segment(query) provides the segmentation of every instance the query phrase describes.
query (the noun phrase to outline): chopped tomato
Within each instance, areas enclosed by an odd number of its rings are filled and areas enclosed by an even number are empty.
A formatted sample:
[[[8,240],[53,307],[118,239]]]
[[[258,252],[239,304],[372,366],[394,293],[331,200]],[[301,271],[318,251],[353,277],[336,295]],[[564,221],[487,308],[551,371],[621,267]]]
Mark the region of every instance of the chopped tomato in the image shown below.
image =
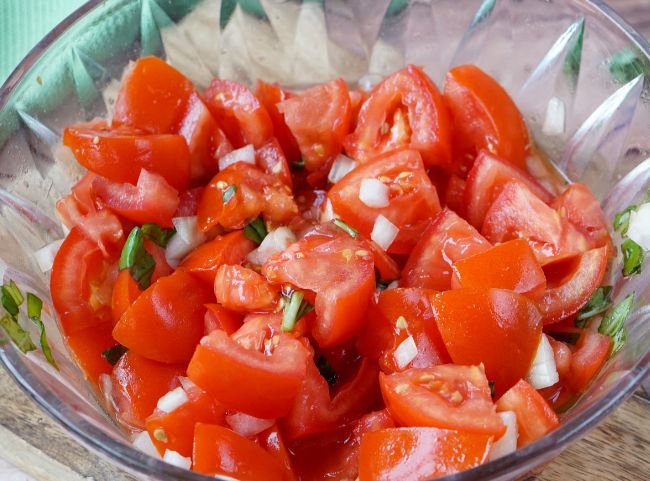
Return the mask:
[[[105,258],[114,258],[121,250],[124,240],[124,235],[121,222],[117,217],[108,210],[100,210],[95,213],[90,213],[78,221],[77,225],[87,239],[97,245]]]
[[[507,391],[496,403],[498,412],[508,411],[512,411],[516,414],[518,431],[517,447],[522,447],[542,437],[557,427],[560,421],[558,417],[553,410],[539,393],[531,386],[526,382],[521,380]]]
[[[278,110],[282,113],[287,124],[298,144],[305,163],[305,169],[310,172],[315,172],[329,160],[330,161],[341,152],[344,136],[349,133],[351,118],[351,108],[348,87],[343,79],[338,79],[328,83],[310,88],[300,94],[287,99],[277,105]]]
[[[491,245],[474,228],[452,211],[446,208],[435,217],[411,252],[404,267],[400,285],[407,287],[419,287],[438,290],[446,290],[451,287],[452,267],[455,262],[490,249]]]
[[[205,325],[204,331],[206,335],[217,329],[223,330],[230,335],[237,331],[242,326],[242,315],[227,309],[220,305],[210,303],[212,304],[206,304]]]
[[[287,186],[292,187],[292,180],[290,168],[281,146],[276,138],[273,137],[258,149],[255,153],[257,165],[267,174],[275,176]]]
[[[166,134],[148,135],[137,129],[126,127],[109,127],[104,120],[95,120],[90,122],[71,125],[64,130],[63,144],[72,149],[78,161],[89,170],[116,182],[136,183],[142,168],[163,176],[168,183],[178,190],[184,190],[189,185],[190,169],[190,159],[188,147],[183,136]]]
[[[212,302],[214,296],[209,288],[189,274],[180,269],[169,276],[161,278],[144,291],[121,317],[113,332],[116,340],[133,351],[149,359],[167,363],[177,363],[189,360],[203,334],[205,309],[204,304]]]
[[[390,481],[394,480],[413,481],[426,480],[452,474],[478,466],[487,461],[491,443],[491,437],[487,435],[433,428],[409,428],[387,429],[365,434],[362,439],[359,460],[359,481]]]
[[[141,293],[137,283],[131,275],[128,269],[120,271],[117,277],[113,288],[111,305],[112,313],[113,325],[117,323],[123,314],[133,303]]]
[[[384,400],[391,415],[398,425],[432,427],[499,436],[504,432],[505,428],[492,403],[488,381],[481,366],[466,366],[447,364],[424,369],[413,368],[401,373],[388,375],[380,373],[380,384]]]
[[[253,270],[237,265],[221,265],[217,271],[214,284],[214,290],[217,301],[226,308],[237,312],[260,311],[273,311],[279,299],[279,292],[268,283],[265,278]]]
[[[378,215],[382,215],[399,229],[398,235],[387,249],[388,253],[404,254],[410,251],[422,235],[431,218],[441,210],[436,190],[427,176],[420,156],[416,151],[402,150],[386,154],[356,168],[330,189],[328,195],[334,210],[340,218],[361,232],[364,237],[370,238]],[[361,183],[367,179],[379,180],[389,187],[388,206],[379,208],[366,206],[359,198]]]
[[[154,258],[155,266],[154,271],[151,278],[151,282],[155,282],[160,278],[170,275],[174,270],[168,263],[165,254],[166,250],[148,239],[144,238],[144,249]]]
[[[521,169],[525,169],[525,158],[530,142],[526,125],[521,114],[507,92],[491,77],[474,65],[463,65],[451,69],[447,74],[444,84],[444,97],[451,114],[454,130],[455,156],[466,170],[480,151],[485,149]]]
[[[198,187],[189,189],[180,194],[179,199],[179,205],[173,217],[185,217],[197,215],[198,205],[200,199],[204,190],[204,187]]]
[[[426,166],[437,165],[447,165],[451,160],[451,124],[448,112],[440,92],[421,69],[413,65],[407,67],[389,76],[373,88],[360,110],[355,131],[345,140],[346,152],[352,157],[361,161],[366,161],[380,154],[404,147],[419,151]]]
[[[277,85],[258,80],[256,86],[256,95],[269,114],[272,121],[274,134],[282,149],[288,161],[292,162],[301,160],[301,153],[297,142],[293,134],[285,122],[284,116],[279,110],[277,105],[288,98],[287,94]]]
[[[550,336],[546,336],[553,350],[555,363],[557,371],[561,379],[564,379],[569,372],[570,366],[571,364],[572,352],[568,345],[563,342],[555,340]]]
[[[571,361],[567,378],[567,382],[574,391],[579,393],[584,390],[597,373],[598,373],[609,357],[611,345],[611,337],[587,330],[584,330],[577,344],[577,350],[571,354]]]
[[[100,374],[110,374],[112,367],[101,354],[116,344],[112,336],[113,323],[109,321],[98,325],[81,330],[76,331],[69,335],[65,336],[66,341],[73,358],[77,363],[81,369],[86,379],[94,385],[97,385]]]
[[[465,215],[466,205],[464,198],[464,193],[466,189],[466,181],[459,177],[452,174],[448,179],[445,190],[444,203],[447,208],[461,215]]]
[[[276,423],[272,427],[259,434],[257,438],[258,444],[268,453],[274,457],[284,469],[286,478],[286,481],[298,481],[293,471],[291,455],[285,443],[281,432]]]
[[[273,348],[277,343],[281,334],[292,337],[302,341],[301,336],[305,335],[304,322],[300,321],[296,324],[291,332],[286,332],[281,330],[282,318],[282,313],[260,313],[258,314],[250,314],[245,317],[242,324],[238,330],[231,335],[232,340],[245,348],[270,354]],[[311,351],[311,347],[307,343],[303,342],[306,348]]]

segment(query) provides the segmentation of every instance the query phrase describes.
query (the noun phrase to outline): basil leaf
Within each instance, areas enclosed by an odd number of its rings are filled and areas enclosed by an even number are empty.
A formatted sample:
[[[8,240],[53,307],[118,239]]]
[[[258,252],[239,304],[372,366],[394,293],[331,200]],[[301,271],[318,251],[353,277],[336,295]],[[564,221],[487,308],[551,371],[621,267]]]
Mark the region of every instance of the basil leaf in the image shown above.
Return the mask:
[[[155,223],[147,223],[141,226],[142,233],[145,237],[164,249],[166,247],[170,239],[176,234],[176,230],[174,229],[163,228],[159,225]]]
[[[621,245],[621,250],[623,254],[623,275],[627,277],[631,275],[640,273],[644,258],[643,249],[635,242],[631,239],[626,239]]]
[[[610,74],[618,81],[622,83],[627,83],[642,74],[650,75],[650,66],[644,58],[643,54],[629,48],[616,53],[609,59],[609,66]]]
[[[636,211],[638,207],[637,205],[632,205],[617,213],[614,218],[613,225],[614,230],[617,231],[621,230],[621,235],[624,236],[628,233],[630,217],[631,212]]]
[[[333,219],[333,223],[338,227],[343,230],[349,235],[353,238],[356,238],[358,235],[358,231],[340,219]]]
[[[41,318],[43,301],[38,297],[31,293],[27,293],[27,310],[28,316],[34,323],[38,327],[40,335],[39,338],[41,349],[46,359],[52,366],[58,370],[58,366],[54,358],[47,338],[45,326]]]
[[[224,204],[230,201],[234,196],[237,191],[237,189],[236,185],[229,185],[224,191],[222,195],[223,202]]]
[[[613,355],[621,349],[627,339],[627,335],[625,327],[625,322],[628,317],[634,302],[634,294],[630,294],[622,301],[612,309],[604,316],[598,329],[601,334],[612,337],[612,347],[611,354]]]
[[[336,382],[338,376],[329,362],[325,356],[321,354],[316,362],[316,366],[319,370],[321,375],[328,383],[330,386]]]
[[[21,327],[16,318],[7,313],[4,317],[0,318],[0,325],[14,344],[24,353],[36,350],[37,348],[33,343],[28,333]]]
[[[246,237],[252,241],[260,245],[266,236],[267,232],[263,220],[259,217],[258,217],[245,226],[243,232]]]
[[[585,321],[590,318],[607,310],[611,304],[610,297],[612,290],[612,286],[601,286],[595,290],[591,297],[578,313],[575,324],[578,327],[584,327],[585,323],[579,321]]]
[[[289,332],[293,330],[297,321],[305,315],[313,310],[314,308],[310,303],[304,300],[304,293],[301,291],[293,291],[289,297],[289,301],[285,304],[283,312],[283,318],[281,328],[284,332]]]
[[[118,344],[106,350],[101,354],[110,365],[114,366],[129,349],[120,344]]]
[[[151,277],[155,268],[155,261],[153,257],[144,247],[144,240],[142,232],[139,227],[135,227],[131,232],[128,237],[121,254],[119,264],[119,269],[122,270],[128,268],[133,279],[138,282],[140,289],[145,290],[151,283]]]

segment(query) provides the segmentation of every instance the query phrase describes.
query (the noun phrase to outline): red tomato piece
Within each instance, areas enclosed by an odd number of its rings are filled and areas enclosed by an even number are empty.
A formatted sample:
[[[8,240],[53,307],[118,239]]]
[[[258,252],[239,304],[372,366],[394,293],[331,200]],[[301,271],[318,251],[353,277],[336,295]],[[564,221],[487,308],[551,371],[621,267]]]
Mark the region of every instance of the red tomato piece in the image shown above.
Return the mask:
[[[487,435],[433,428],[423,428],[407,428],[389,429],[367,433],[362,438],[360,452],[359,481],[390,481],[398,479],[404,481],[422,481],[449,475],[473,468],[486,462],[491,444],[491,437]]]
[[[420,68],[409,64],[407,67],[389,76],[373,88],[360,110],[355,131],[345,139],[346,152],[352,157],[361,161],[366,161],[382,153],[404,147],[419,151],[426,166],[439,165],[448,165],[451,160],[451,124],[448,112],[441,95],[437,88]]]
[[[287,99],[277,105],[278,110],[284,115],[285,121],[298,143],[305,165],[305,169],[309,172],[315,172],[324,164],[337,156],[342,151],[343,137],[349,133],[351,118],[351,106],[348,88],[344,80],[340,78],[331,82],[310,88],[300,94]]]
[[[288,98],[287,94],[276,84],[270,84],[258,79],[256,86],[256,95],[269,114],[272,121],[274,134],[281,146],[282,150],[286,156],[287,160],[291,162],[301,160],[301,155],[300,149],[296,140],[286,123],[283,115],[278,109],[277,105]]]
[[[184,375],[184,366],[165,364],[149,360],[130,351],[121,357],[119,361],[114,367],[111,378],[112,382],[112,399],[116,407],[118,418],[129,426],[141,429],[145,429],[145,419],[152,414],[160,397],[180,385],[178,378]]]
[[[185,217],[197,215],[198,205],[200,199],[204,190],[203,186],[189,189],[180,194],[179,199],[179,205],[173,217]]]
[[[180,267],[196,276],[213,287],[217,271],[221,265],[232,265],[241,264],[249,253],[257,247],[254,242],[245,237],[242,231],[235,231],[218,237],[200,246],[189,254],[182,263]]]
[[[259,148],[269,139],[273,136],[273,125],[268,112],[253,93],[245,86],[236,82],[228,80],[214,79],[204,94],[207,105],[225,132],[228,138],[236,148],[249,144],[253,144],[255,148]]]
[[[466,181],[457,176],[452,174],[449,178],[445,190],[444,203],[447,208],[464,216],[466,209],[466,204],[464,199],[464,195],[466,187]]]
[[[552,199],[551,194],[545,189],[532,177],[515,166],[485,151],[480,151],[467,177],[467,182],[464,194],[464,204],[466,208],[467,220],[478,229],[481,228],[487,212],[493,202],[500,193],[504,185],[508,182],[516,180],[524,184],[528,189],[545,203],[549,203]]]
[[[544,318],[544,324],[557,322],[577,312],[589,299],[595,290],[601,283],[604,277],[607,265],[607,246],[590,250],[576,257],[575,266],[569,275],[558,282],[549,282],[539,301],[539,306]]]
[[[317,320],[312,329],[312,334],[321,347],[325,348],[335,346],[350,339],[359,332],[365,319],[365,311],[375,290],[375,276],[372,255],[359,240],[354,239],[345,234],[335,235],[312,234],[293,244],[286,250],[271,257],[263,266],[262,272],[271,283],[278,284],[288,283],[299,288],[316,292],[315,307]]]
[[[188,376],[199,386],[228,408],[261,418],[271,419],[285,415],[290,410],[305,378],[308,352],[300,342],[288,335],[278,334],[277,343],[270,354],[247,348],[234,341],[224,331],[216,330],[203,339],[197,348],[188,368]]]
[[[431,300],[438,328],[453,362],[457,364],[484,364],[487,377],[495,383],[495,392],[499,395],[507,390],[526,374],[535,356],[540,339],[542,326],[542,317],[535,303],[524,296],[508,290],[498,289],[475,288],[453,290],[440,293]]]
[[[398,425],[432,427],[499,436],[504,432],[505,428],[493,405],[487,379],[481,366],[466,366],[447,364],[424,369],[410,369],[404,372],[388,375],[380,373],[380,384],[384,400],[391,415]]]
[[[286,481],[284,469],[276,459],[259,446],[247,439],[222,426],[199,423],[195,426],[194,436],[193,459],[193,470],[211,476],[220,475],[232,477],[240,481]]]
[[[267,174],[276,176],[281,181],[290,188],[292,187],[292,180],[290,168],[281,146],[277,138],[273,137],[258,149],[255,153],[257,165]]]
[[[550,336],[546,336],[553,350],[555,363],[557,371],[561,379],[564,379],[569,372],[570,366],[571,364],[572,352],[568,345],[563,342],[556,340]]]
[[[350,90],[349,92],[351,107],[351,128],[354,130],[356,127],[358,120],[358,116],[361,108],[369,96],[369,92],[361,90]]]
[[[328,195],[334,210],[340,218],[358,230],[366,238],[370,239],[376,219],[381,214],[399,229],[398,235],[388,249],[388,253],[403,254],[410,252],[431,220],[440,210],[440,205],[435,188],[427,176],[420,156],[415,150],[402,150],[381,156],[356,168],[330,189]],[[382,208],[371,208],[362,203],[359,197],[361,182],[366,179],[380,180],[389,187],[389,205]]]
[[[507,411],[512,411],[516,414],[518,430],[518,435],[517,446],[522,447],[542,437],[556,428],[560,422],[558,417],[553,410],[539,393],[531,386],[526,382],[521,380],[507,391],[496,403],[498,412]]]
[[[116,213],[138,224],[142,224],[150,222],[156,223],[164,227],[173,227],[172,220],[179,204],[178,192],[172,187],[167,182],[162,176],[142,169],[136,186],[128,183],[116,183],[98,175],[93,182],[93,190],[99,199],[109,208]]]
[[[114,214],[107,210],[100,210],[94,213],[90,213],[78,221],[77,225],[86,238],[98,246],[104,257],[108,258],[112,258],[120,253],[124,242],[124,236],[121,222]]]
[[[594,332],[584,330],[577,344],[577,350],[572,353],[567,381],[569,385],[575,392],[579,393],[584,390],[597,373],[598,373],[609,357],[611,345],[611,337]]]
[[[123,314],[133,303],[139,296],[141,292],[137,283],[131,275],[128,269],[120,271],[117,277],[113,288],[111,305],[112,313],[113,325],[117,323]]]
[[[287,481],[298,481],[293,471],[291,455],[285,443],[281,432],[275,423],[272,427],[263,432],[258,435],[257,440],[258,444],[268,453],[274,457],[284,469],[286,478]]]
[[[485,149],[523,170],[525,169],[525,158],[530,144],[527,127],[522,116],[513,101],[504,89],[491,77],[474,65],[462,65],[452,69],[447,73],[444,84],[444,97],[451,114],[455,136],[456,156],[466,169],[481,150]]]
[[[65,336],[66,343],[74,358],[77,364],[81,369],[86,379],[96,387],[100,374],[111,374],[112,367],[101,354],[116,344],[112,336],[113,323],[109,321],[104,323],[72,333],[72,334]]]
[[[151,282],[155,282],[160,278],[170,275],[174,270],[167,262],[165,253],[166,253],[165,249],[159,246],[150,240],[146,238],[144,240],[144,249],[151,254],[154,259],[155,265],[154,271],[151,278]]]
[[[214,290],[217,301],[226,308],[238,312],[261,311],[270,312],[274,310],[279,298],[279,292],[268,283],[265,278],[253,270],[237,265],[221,265],[217,271],[214,284]]]
[[[382,371],[389,373],[400,371],[413,367],[418,368],[425,368],[447,363],[451,361],[437,327],[430,299],[435,295],[435,291],[416,288],[399,288],[382,291],[370,307],[366,325],[356,342],[362,356],[379,359]],[[414,340],[417,351],[415,357],[405,365],[401,365],[395,354],[399,346],[410,337]]]
[[[452,269],[453,263],[470,256],[475,255],[490,249],[491,245],[469,224],[452,211],[446,208],[435,217],[433,221],[422,235],[419,241],[412,250],[404,267],[400,285],[406,287],[419,287],[438,290],[448,290],[451,285]]]
[[[227,309],[218,304],[206,304],[205,325],[204,331],[206,335],[217,329],[223,330],[230,335],[237,331],[242,325],[242,315]]]
[[[546,278],[542,269],[527,241],[523,239],[517,239],[497,245],[486,251],[460,260],[453,264],[452,288],[493,288],[508,289],[533,298],[542,292],[546,286]]]
[[[113,332],[116,340],[133,351],[149,359],[167,363],[177,363],[189,360],[203,334],[205,309],[204,304],[212,302],[214,298],[210,288],[186,272],[178,270],[169,276],[161,278],[144,291],[121,317]]]
[[[95,173],[116,182],[136,183],[142,169],[146,169],[164,177],[170,185],[180,191],[184,190],[189,185],[190,169],[190,159],[188,147],[183,136],[166,134],[145,135],[142,131],[128,127],[109,127],[104,120],[95,120],[91,122],[72,125],[64,129],[63,144],[71,148],[80,164]]]

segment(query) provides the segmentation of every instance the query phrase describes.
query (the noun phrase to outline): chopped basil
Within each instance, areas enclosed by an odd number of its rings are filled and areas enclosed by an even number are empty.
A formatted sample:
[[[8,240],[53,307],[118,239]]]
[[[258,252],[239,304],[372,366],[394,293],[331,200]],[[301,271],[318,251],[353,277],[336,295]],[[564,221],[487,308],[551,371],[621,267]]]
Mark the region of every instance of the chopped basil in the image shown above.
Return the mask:
[[[322,377],[327,381],[330,386],[335,383],[337,379],[337,375],[333,368],[325,356],[321,354],[317,360],[316,365],[319,370]]]
[[[304,169],[305,165],[304,159],[299,160],[301,161],[294,161],[290,162],[290,166],[291,168],[296,170],[300,170]]]
[[[43,301],[38,297],[31,293],[27,293],[27,312],[29,317],[39,329],[39,340],[42,352],[49,363],[58,370],[58,366],[54,358],[47,338],[45,326],[41,318]]]
[[[611,304],[610,297],[612,290],[612,286],[601,286],[595,290],[588,302],[583,306],[576,317],[576,321],[575,323],[577,327],[584,327],[586,320],[607,310]]]
[[[630,294],[622,301],[607,313],[603,318],[599,327],[599,333],[612,337],[612,345],[611,354],[613,355],[619,351],[625,343],[627,339],[627,333],[625,327],[625,321],[629,315],[634,301],[634,294]]]
[[[31,340],[29,335],[20,325],[15,317],[7,313],[4,317],[0,318],[0,325],[15,345],[24,353],[31,351],[36,350],[36,347]]]
[[[626,235],[629,227],[630,216],[631,212],[636,211],[639,206],[632,205],[619,212],[615,215],[613,223],[613,227],[615,231],[621,231],[621,235],[624,236]]]
[[[128,350],[129,349],[120,344],[118,344],[106,350],[101,354],[110,365],[113,367]]]
[[[650,75],[650,64],[645,60],[645,56],[636,50],[628,48],[614,54],[609,61],[609,66],[610,74],[618,81],[622,83],[626,83],[632,80],[642,74]]]
[[[175,235],[176,231],[175,229],[162,228],[161,226],[155,223],[147,223],[142,225],[141,229],[144,236],[159,246],[165,248],[171,238]]]
[[[643,249],[635,242],[631,239],[626,239],[621,245],[621,250],[623,254],[623,275],[628,276],[640,273],[644,258]]]
[[[284,332],[289,332],[293,330],[298,320],[315,308],[310,303],[304,300],[304,293],[301,291],[293,291],[289,297],[289,301],[285,303],[281,328]]]
[[[488,381],[490,392],[492,398],[494,398],[496,394],[495,389],[495,382],[493,381]]]
[[[151,277],[155,268],[155,261],[153,257],[144,247],[144,240],[142,232],[139,227],[135,227],[131,232],[128,237],[121,254],[119,264],[119,269],[122,270],[128,268],[132,277],[143,291],[151,284]]]
[[[340,219],[333,219],[333,223],[338,227],[343,230],[349,235],[353,238],[356,238],[358,235],[358,231]]]
[[[237,189],[236,185],[230,185],[223,191],[222,198],[224,204],[227,203],[233,198],[237,191]]]
[[[15,284],[13,280],[8,284],[3,284],[1,288],[2,292],[2,304],[5,309],[10,315],[14,317],[18,316],[19,311],[19,307],[22,303],[25,300]]]
[[[243,230],[245,236],[252,241],[258,244],[259,246],[267,235],[267,231],[264,224],[263,220],[259,217],[258,217],[245,226],[244,231]]]

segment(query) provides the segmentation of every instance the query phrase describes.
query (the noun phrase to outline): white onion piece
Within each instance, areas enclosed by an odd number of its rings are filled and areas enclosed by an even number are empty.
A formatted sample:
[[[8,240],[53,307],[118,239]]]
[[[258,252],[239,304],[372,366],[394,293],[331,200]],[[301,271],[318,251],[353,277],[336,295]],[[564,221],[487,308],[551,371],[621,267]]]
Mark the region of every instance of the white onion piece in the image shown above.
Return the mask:
[[[543,133],[550,136],[555,136],[563,134],[565,130],[565,104],[559,97],[552,97],[549,101],[546,112],[546,114],[542,129]]]
[[[179,407],[188,402],[188,397],[186,393],[182,387],[177,387],[167,393],[158,400],[157,405],[157,409],[165,413],[171,413]]]
[[[177,233],[172,237],[167,245],[165,254],[167,262],[173,267],[177,267],[181,260],[188,254],[197,247],[207,241],[207,235],[198,228],[197,216],[190,216],[188,217],[181,217],[173,218],[172,221],[177,231]]]
[[[334,184],[343,178],[343,177],[356,168],[357,162],[349,157],[342,154],[339,154],[333,163],[329,172],[328,177],[328,181]]]
[[[132,441],[132,445],[137,449],[144,453],[156,458],[160,458],[160,455],[154,445],[148,432],[143,430],[135,435]]]
[[[333,207],[328,197],[323,205],[322,212],[320,218],[321,223],[326,223],[331,221],[337,218],[337,216],[333,209]]]
[[[635,242],[642,248],[648,252],[650,249],[650,203],[646,203],[639,206],[638,210],[630,212],[629,227],[626,235]]]
[[[236,412],[225,417],[226,422],[230,426],[232,430],[241,435],[247,437],[254,436],[271,427],[275,423],[275,419],[263,419],[251,416],[240,412]]]
[[[397,236],[399,229],[391,222],[387,218],[380,214],[376,218],[371,235],[371,239],[379,245],[386,252]]]
[[[382,208],[389,205],[389,189],[387,185],[377,179],[370,178],[361,180],[359,195],[360,201],[370,208]]]
[[[268,233],[258,248],[249,253],[247,257],[252,264],[261,265],[265,263],[268,258],[277,253],[283,251],[296,241],[296,238],[293,232],[287,227],[280,227]]]
[[[506,427],[506,431],[501,438],[498,439],[491,447],[489,455],[489,460],[493,460],[502,457],[515,451],[517,447],[518,430],[516,414],[512,411],[505,411],[498,413]]]
[[[540,342],[538,346],[536,354],[531,367],[526,376],[527,382],[536,389],[540,389],[554,385],[559,381],[559,375],[557,371],[553,350],[545,334],[542,334]]]
[[[197,216],[188,216],[184,217],[176,217],[171,220],[176,230],[176,235],[180,236],[183,241],[189,244],[193,243],[199,238],[205,239],[205,235],[198,227],[198,220]]]
[[[384,79],[380,74],[368,73],[360,78],[358,81],[358,87],[362,90],[367,92],[371,90],[379,83]]]
[[[190,458],[182,456],[178,452],[167,449],[164,454],[163,460],[168,463],[177,467],[189,470],[191,468],[192,462]]]
[[[394,280],[387,285],[386,290],[395,289],[399,287],[399,282],[398,280]]]
[[[221,171],[234,164],[238,162],[245,162],[250,164],[255,165],[255,151],[253,145],[250,144],[235,150],[221,157],[218,161],[219,170]]]
[[[409,363],[413,361],[418,354],[418,350],[416,345],[412,336],[408,336],[404,341],[402,341],[399,345],[394,352],[394,358],[397,365],[399,369],[404,369]]]
[[[198,386],[191,381],[188,377],[180,376],[178,377],[179,381],[182,387],[185,391],[187,393],[194,390],[199,390]]]
[[[55,256],[64,240],[65,239],[60,239],[49,244],[34,252],[34,257],[39,267],[42,272],[47,272],[52,269],[53,264]]]

